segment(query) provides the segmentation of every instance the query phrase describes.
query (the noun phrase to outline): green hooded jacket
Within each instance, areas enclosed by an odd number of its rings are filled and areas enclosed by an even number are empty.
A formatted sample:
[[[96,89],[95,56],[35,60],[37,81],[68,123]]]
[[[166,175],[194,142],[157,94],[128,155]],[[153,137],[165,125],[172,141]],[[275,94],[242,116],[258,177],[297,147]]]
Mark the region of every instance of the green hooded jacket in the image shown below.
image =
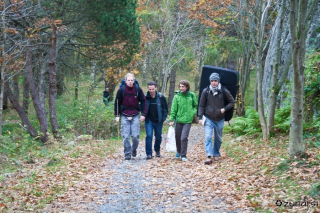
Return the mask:
[[[170,118],[170,122],[172,122],[176,120],[177,123],[192,123],[194,115],[196,114],[198,105],[195,94],[189,91],[188,90],[186,94],[181,92],[182,91],[177,91],[174,97],[172,102]]]

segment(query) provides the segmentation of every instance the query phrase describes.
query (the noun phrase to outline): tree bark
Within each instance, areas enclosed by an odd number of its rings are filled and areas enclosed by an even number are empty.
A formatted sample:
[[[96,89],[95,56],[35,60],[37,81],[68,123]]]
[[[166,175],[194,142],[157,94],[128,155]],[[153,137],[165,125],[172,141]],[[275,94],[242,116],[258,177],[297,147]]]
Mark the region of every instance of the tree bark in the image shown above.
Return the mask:
[[[5,57],[6,39],[7,39],[6,36],[5,28],[6,30],[5,16],[5,12],[4,10],[1,17],[2,21],[2,37],[3,41],[1,49],[2,49],[1,54],[2,60],[0,74],[0,137],[2,134],[2,124],[3,106],[4,88],[4,80],[5,62]],[[6,5],[7,4],[2,5],[5,7]]]
[[[41,137],[40,136],[42,142],[45,143],[48,139],[47,131],[48,129],[48,123],[47,121],[45,108],[42,108],[40,103],[39,98],[37,94],[35,82],[34,77],[32,70],[32,54],[30,50],[30,47],[27,48],[26,57],[26,70],[28,74],[29,88],[35,110],[40,124],[40,130],[42,134]],[[28,45],[30,45],[29,42],[28,40]]]
[[[176,71],[175,69],[171,72],[170,85],[169,90],[168,103],[168,107],[169,111],[171,110],[171,106],[173,99],[173,98],[175,94],[175,85],[176,75]]]
[[[23,108],[26,114],[28,114],[28,107],[30,102],[29,98],[30,94],[29,89],[29,85],[27,72],[25,69],[24,73],[23,86]]]
[[[301,156],[305,151],[303,143],[303,104],[305,73],[305,68],[304,66],[306,50],[306,40],[308,31],[312,20],[312,16],[317,8],[318,0],[291,0],[290,3],[290,21],[291,45],[293,53],[292,55],[293,75],[292,97],[291,104],[290,134],[289,135],[289,152],[290,158],[294,158],[296,156]]]
[[[263,72],[262,57],[262,50],[264,34],[265,27],[269,6],[270,8],[270,0],[268,0],[267,4],[266,6],[266,2],[262,1],[261,4],[261,20],[258,28],[256,44],[257,45],[256,50],[256,62],[258,83],[257,87],[258,101],[258,112],[263,135],[263,139],[265,140],[269,137],[269,133],[268,128],[265,117],[263,100],[262,87]]]
[[[275,50],[275,54],[273,59],[273,63],[271,81],[271,87],[268,110],[268,120],[267,118],[268,124],[267,122],[269,133],[270,135],[274,135],[274,120],[276,105],[276,100],[278,95],[280,91],[281,86],[277,85],[278,81],[278,76],[280,68],[281,50],[280,46],[281,42],[282,27],[286,0],[283,0],[279,3],[278,7],[279,11],[275,26],[276,38]]]
[[[58,129],[58,125],[56,113],[56,107],[55,107],[57,91],[56,78],[56,39],[57,27],[54,22],[51,27],[52,31],[51,38],[49,55],[50,59],[49,66],[49,105],[50,119],[52,130],[53,135],[57,138]]]
[[[18,76],[14,76],[12,79],[13,91],[13,93],[17,99],[18,101],[20,98],[20,93],[19,89]]]
[[[28,129],[27,130],[32,137],[36,137],[38,135],[36,130],[35,129],[32,125],[30,121],[25,112],[25,111],[21,106],[19,102],[12,92],[8,82],[6,82],[6,90],[8,94],[8,96],[10,100],[20,117],[24,126]]]

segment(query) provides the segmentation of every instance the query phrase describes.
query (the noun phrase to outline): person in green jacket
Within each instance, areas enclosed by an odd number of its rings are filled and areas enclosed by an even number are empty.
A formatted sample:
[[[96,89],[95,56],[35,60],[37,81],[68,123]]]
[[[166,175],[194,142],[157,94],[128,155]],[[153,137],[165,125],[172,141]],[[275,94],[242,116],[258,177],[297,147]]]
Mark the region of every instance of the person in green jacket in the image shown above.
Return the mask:
[[[177,160],[180,156],[182,161],[188,161],[187,156],[188,138],[194,116],[196,114],[198,105],[196,97],[194,93],[190,92],[190,83],[186,80],[181,80],[179,83],[179,91],[177,91],[173,99],[171,108],[170,121],[169,125],[172,126],[174,125],[174,121],[176,121],[175,131],[176,147],[177,149],[176,156]]]

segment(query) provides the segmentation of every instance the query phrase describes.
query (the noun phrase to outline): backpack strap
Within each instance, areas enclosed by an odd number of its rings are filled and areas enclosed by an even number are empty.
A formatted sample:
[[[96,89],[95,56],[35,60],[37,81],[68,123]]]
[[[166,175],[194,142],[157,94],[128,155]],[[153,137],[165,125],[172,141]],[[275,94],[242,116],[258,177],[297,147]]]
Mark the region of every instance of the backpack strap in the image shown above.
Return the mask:
[[[139,85],[135,84],[134,83],[136,92],[137,97],[138,97],[139,91]],[[121,87],[122,90],[122,94],[124,98],[125,95],[125,90],[126,84],[125,84]]]

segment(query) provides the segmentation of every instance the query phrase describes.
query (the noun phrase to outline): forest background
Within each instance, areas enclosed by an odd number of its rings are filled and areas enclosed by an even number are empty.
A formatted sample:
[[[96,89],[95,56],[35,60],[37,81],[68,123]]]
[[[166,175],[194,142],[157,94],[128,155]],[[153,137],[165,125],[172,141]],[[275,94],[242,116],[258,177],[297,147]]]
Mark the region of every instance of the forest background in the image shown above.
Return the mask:
[[[36,157],[47,157],[51,160],[56,160],[56,151],[48,152],[51,145],[62,147],[81,135],[100,140],[112,140],[118,136],[118,128],[114,121],[112,100],[123,76],[130,71],[135,74],[142,88],[146,91],[146,84],[150,79],[157,83],[159,91],[167,97],[170,106],[177,86],[176,82],[183,78],[192,82],[191,90],[198,94],[202,65],[213,65],[239,71],[239,91],[236,102],[236,109],[232,125],[225,130],[237,136],[244,135],[252,135],[258,140],[268,142],[278,140],[281,135],[290,135],[284,142],[288,150],[283,156],[282,166],[296,161],[304,165],[307,161],[309,167],[319,166],[320,130],[319,102],[320,88],[320,17],[319,2],[315,0],[278,1],[266,0],[203,1],[167,0],[128,0],[124,1],[82,0],[18,0],[12,1],[0,0],[1,11],[0,104],[0,124],[1,140],[0,147],[2,172],[0,178],[4,179],[24,163],[32,163]],[[109,106],[102,105],[102,92],[105,87],[109,87],[111,98]],[[310,192],[317,197],[320,191],[320,183],[314,182]],[[316,160],[310,162],[309,157]]]

